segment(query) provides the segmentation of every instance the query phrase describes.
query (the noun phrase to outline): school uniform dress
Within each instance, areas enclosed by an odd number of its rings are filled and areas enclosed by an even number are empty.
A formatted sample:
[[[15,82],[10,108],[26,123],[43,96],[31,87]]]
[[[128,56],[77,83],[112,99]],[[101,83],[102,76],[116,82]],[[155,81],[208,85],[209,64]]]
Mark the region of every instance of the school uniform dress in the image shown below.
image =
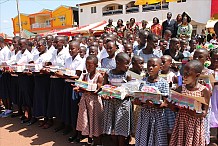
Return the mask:
[[[113,58],[103,58],[101,63],[101,67],[104,68],[108,69],[112,69],[116,68],[116,62],[115,57]]]
[[[51,47],[47,49],[47,53],[49,53],[53,55],[55,53],[55,49],[56,50],[54,46],[52,45]]]
[[[139,50],[137,54],[135,54],[141,56],[144,60],[144,61],[146,64],[148,60],[153,57],[158,57],[154,54],[144,54],[142,49],[140,50]]]
[[[76,128],[77,119],[78,113],[78,108],[79,110],[78,104],[80,100],[80,95],[77,93],[73,91],[73,87],[70,85],[74,83],[70,80],[67,80],[66,78],[65,82],[63,99],[62,108],[61,120],[67,125],[69,125],[75,128]],[[72,74],[70,74],[76,76],[76,71],[83,71],[83,60],[80,56],[79,53],[74,59],[71,57],[67,58],[65,62],[65,68],[70,70]]]
[[[10,85],[10,98],[13,104],[21,106],[19,103],[19,90],[18,79],[18,75],[16,74],[11,74]],[[19,60],[21,56],[19,55],[20,53],[18,52],[20,52],[19,50],[16,54],[15,51],[12,51],[11,54],[11,56],[10,60],[9,60],[5,62],[9,65],[12,65],[16,63],[18,60],[19,62]]]
[[[41,117],[41,116],[45,117],[47,114],[48,99],[50,91],[50,75],[46,74],[35,73],[34,76],[34,82],[35,84],[34,89],[33,106],[33,116],[36,117]],[[45,63],[46,62],[50,62],[52,55],[46,52],[47,53],[44,53],[39,56],[39,54],[38,54],[34,56],[38,56],[36,60],[33,62],[37,65],[42,66],[38,69],[41,69]]]
[[[104,125],[103,129],[103,133],[105,134],[112,135],[120,135],[126,137],[127,137],[132,134],[133,130],[133,120],[132,104],[130,98],[127,98],[123,100],[118,99],[114,99],[104,100],[104,120],[103,125]],[[108,80],[110,84],[110,85],[119,86],[124,82],[123,80],[127,78],[127,74],[125,73],[121,75],[116,75],[112,73],[112,71],[111,69],[108,73]]]
[[[82,135],[84,135],[88,136],[92,138],[93,136],[97,137],[101,135],[103,131],[102,132],[103,126],[102,127],[103,121],[103,104],[100,96],[97,95],[92,92],[87,92],[84,92],[79,103],[79,109],[77,123],[77,130],[82,132]],[[85,79],[88,83],[97,84],[98,77],[102,74],[99,73],[96,73],[93,79],[90,79],[90,74],[86,74]]]
[[[192,116],[186,111],[188,110],[180,109],[177,114],[175,124],[169,145],[172,146],[178,145],[185,146],[191,146],[189,145],[198,146],[205,146],[205,139],[204,124],[204,120],[205,119]],[[198,84],[198,90],[194,91],[188,91],[185,85],[182,85],[182,94],[198,97],[203,97],[202,91],[206,88],[206,87],[200,84]],[[197,113],[201,113],[203,111],[197,111]]]
[[[47,113],[47,117],[51,118],[54,117],[58,118],[60,121],[62,114],[62,107],[64,95],[65,80],[62,78],[58,78],[54,76],[51,76],[50,89],[49,97],[48,102]],[[61,67],[64,67],[65,61],[70,55],[68,50],[63,48],[58,54],[56,49],[54,52],[54,54],[51,60],[52,64],[53,65]]]
[[[137,126],[136,135],[136,141],[135,145],[138,146],[168,146],[167,137],[167,122],[165,116],[164,108],[159,108],[146,106],[142,106],[141,108],[141,112],[139,114]],[[162,95],[167,96],[165,95],[169,95],[169,85],[165,79],[161,78],[156,82],[155,83],[151,83],[147,81],[147,78],[143,79],[148,86],[153,86],[157,88],[158,88]]]
[[[30,76],[25,74],[19,74],[18,77],[19,93],[19,104],[23,106],[33,107],[33,100],[34,82],[34,78],[31,74]],[[33,55],[26,49],[23,54],[20,51],[18,54],[20,58],[18,62],[17,61],[18,66],[20,64],[28,64],[28,62],[33,61]]]
[[[9,98],[10,94],[9,96],[10,92],[10,74],[8,73],[3,73],[1,77],[0,78],[0,85],[1,83],[0,88],[1,88],[0,91],[0,98],[4,99]],[[0,64],[7,62],[9,59],[10,61],[11,53],[10,49],[6,46],[0,50]]]

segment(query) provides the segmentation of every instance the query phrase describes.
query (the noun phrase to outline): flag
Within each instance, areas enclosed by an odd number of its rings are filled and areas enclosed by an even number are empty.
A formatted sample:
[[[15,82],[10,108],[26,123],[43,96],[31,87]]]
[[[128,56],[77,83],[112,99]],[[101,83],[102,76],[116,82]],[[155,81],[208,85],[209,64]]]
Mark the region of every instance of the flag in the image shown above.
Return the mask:
[[[152,4],[158,3],[162,1],[163,0],[136,0],[135,5],[139,5]]]

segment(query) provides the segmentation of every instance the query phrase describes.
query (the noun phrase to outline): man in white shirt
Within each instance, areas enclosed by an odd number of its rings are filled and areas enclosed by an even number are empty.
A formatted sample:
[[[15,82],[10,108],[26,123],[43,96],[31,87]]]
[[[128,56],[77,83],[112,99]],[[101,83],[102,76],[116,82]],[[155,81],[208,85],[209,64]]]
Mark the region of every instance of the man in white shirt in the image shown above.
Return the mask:
[[[2,37],[0,37],[0,64],[1,64],[9,60],[10,60],[11,55],[11,51],[10,50],[7,46],[4,41],[4,38]]]

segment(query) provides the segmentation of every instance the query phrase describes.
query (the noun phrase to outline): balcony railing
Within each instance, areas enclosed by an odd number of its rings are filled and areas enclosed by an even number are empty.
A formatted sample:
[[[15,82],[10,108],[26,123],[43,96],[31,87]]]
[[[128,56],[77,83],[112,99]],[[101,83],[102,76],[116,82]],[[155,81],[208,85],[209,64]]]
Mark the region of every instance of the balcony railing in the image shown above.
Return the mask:
[[[139,7],[129,7],[131,8],[126,8],[126,13],[135,13],[139,12]]]
[[[150,11],[154,11],[161,10],[161,5],[159,4],[155,4],[151,5],[147,5],[143,6],[142,10],[143,8],[143,12]],[[170,9],[169,8],[169,3],[163,3],[162,6],[162,10]]]
[[[103,11],[103,16],[111,15],[122,14],[123,13],[123,9],[117,9],[115,10]]]
[[[51,25],[46,23],[35,23],[31,25],[32,27],[32,29],[41,28],[47,28],[51,27]]]

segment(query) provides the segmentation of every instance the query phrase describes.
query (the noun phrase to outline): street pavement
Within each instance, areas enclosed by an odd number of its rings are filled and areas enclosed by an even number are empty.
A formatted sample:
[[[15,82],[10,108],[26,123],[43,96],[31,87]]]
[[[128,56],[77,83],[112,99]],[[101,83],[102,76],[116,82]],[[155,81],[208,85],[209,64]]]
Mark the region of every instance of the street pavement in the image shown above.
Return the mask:
[[[6,118],[0,118],[0,146],[83,146],[87,145],[87,139],[84,140],[83,143],[79,144],[75,143],[68,143],[67,139],[70,135],[71,134],[66,135],[62,135],[62,131],[56,133],[54,132],[54,128],[55,126],[56,128],[57,124],[56,122],[55,125],[49,129],[43,129],[39,127],[38,128],[38,123],[33,124],[35,125],[28,126],[25,124],[21,124],[19,118],[13,118],[10,117]],[[212,137],[211,135],[212,142],[209,146],[217,146],[218,141],[217,141],[216,137],[217,133],[217,129],[212,129],[211,132]],[[105,143],[109,146],[116,146],[110,143],[110,142],[111,141],[106,139]],[[133,139],[131,143],[134,143],[134,139]]]

